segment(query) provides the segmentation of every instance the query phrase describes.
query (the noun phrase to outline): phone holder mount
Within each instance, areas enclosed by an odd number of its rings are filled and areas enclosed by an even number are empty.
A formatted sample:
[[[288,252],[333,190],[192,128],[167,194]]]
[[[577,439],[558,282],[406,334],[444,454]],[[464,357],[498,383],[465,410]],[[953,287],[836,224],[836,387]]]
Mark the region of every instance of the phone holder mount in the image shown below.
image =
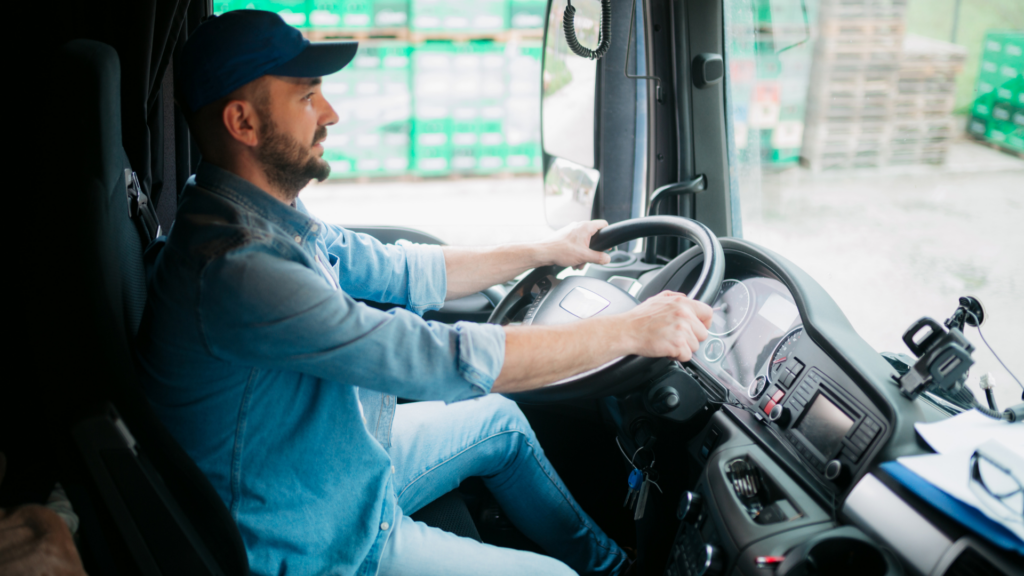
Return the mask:
[[[971,355],[975,348],[962,333],[964,325],[978,326],[984,321],[985,313],[980,301],[973,297],[966,296],[959,299],[959,305],[951,317],[944,322],[945,327],[929,317],[921,318],[912,324],[902,336],[903,341],[918,359],[908,371],[898,378],[894,376],[903,395],[913,400],[923,391],[938,388],[954,394],[963,389],[970,367],[975,363]]]

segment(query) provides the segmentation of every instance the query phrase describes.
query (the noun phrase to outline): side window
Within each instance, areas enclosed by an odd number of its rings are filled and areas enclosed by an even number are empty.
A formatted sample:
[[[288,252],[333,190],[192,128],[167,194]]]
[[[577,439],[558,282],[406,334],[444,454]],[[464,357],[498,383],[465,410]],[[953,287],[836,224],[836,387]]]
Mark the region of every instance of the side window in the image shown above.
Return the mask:
[[[590,218],[600,173],[593,169],[595,164],[594,151],[597,62],[573,54],[568,45],[563,30],[563,16],[568,4],[566,0],[553,0],[550,5],[542,73],[542,119],[543,151],[547,159],[547,168],[544,178],[544,202],[547,223],[555,229],[576,221],[586,220]],[[594,0],[578,0],[573,5],[576,11],[574,20],[577,37],[583,46],[597,47],[599,43],[600,3]]]
[[[908,352],[899,337],[920,316],[943,317],[952,312],[960,295],[978,296],[990,311],[985,336],[1021,372],[1024,368],[1009,351],[1024,349],[1024,338],[1016,328],[1023,320],[1014,287],[1024,286],[1024,269],[1017,246],[1024,246],[1024,206],[1020,194],[1024,171],[1024,7],[1010,0],[724,0],[731,186],[741,203],[744,237],[778,252],[805,269],[834,297],[860,334],[879,351]],[[1019,402],[1019,390],[973,330],[966,334],[978,346],[969,384],[976,392],[978,378],[990,370],[1002,384],[1000,405]]]
[[[472,245],[536,239],[551,232],[544,219],[540,116],[542,43],[548,0],[393,0],[381,1],[297,0],[214,0],[214,13],[250,8],[274,11],[312,41],[359,40],[360,46],[355,60],[341,71],[324,79],[323,94],[339,115],[339,123],[329,127],[324,156],[333,169],[327,182],[311,185],[301,196],[307,207],[325,221],[345,225],[390,225],[417,228],[453,244]]]

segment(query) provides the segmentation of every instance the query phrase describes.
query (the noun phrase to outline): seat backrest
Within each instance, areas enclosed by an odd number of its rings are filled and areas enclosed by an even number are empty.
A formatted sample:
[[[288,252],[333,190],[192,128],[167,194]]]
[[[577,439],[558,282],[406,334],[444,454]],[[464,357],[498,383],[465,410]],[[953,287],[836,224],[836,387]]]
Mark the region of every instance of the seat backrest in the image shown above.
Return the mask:
[[[238,528],[210,482],[157,419],[140,389],[132,351],[145,306],[146,292],[143,250],[153,231],[132,203],[139,193],[121,141],[120,66],[116,50],[105,44],[89,40],[74,40],[59,50],[59,72],[76,91],[65,112],[70,129],[81,144],[74,162],[76,187],[74,204],[87,223],[77,227],[79,252],[75,256],[85,260],[86,274],[77,289],[90,295],[91,315],[86,316],[94,341],[89,344],[100,358],[91,364],[92,375],[82,380],[96,385],[94,399],[114,403],[115,411],[107,404],[74,428],[74,439],[88,466],[97,490],[142,573],[176,573],[248,575],[248,562]]]

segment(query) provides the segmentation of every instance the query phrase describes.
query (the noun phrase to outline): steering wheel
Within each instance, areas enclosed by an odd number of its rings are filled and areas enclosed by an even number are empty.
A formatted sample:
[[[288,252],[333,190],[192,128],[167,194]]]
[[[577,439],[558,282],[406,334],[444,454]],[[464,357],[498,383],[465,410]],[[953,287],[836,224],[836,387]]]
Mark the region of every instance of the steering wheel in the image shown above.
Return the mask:
[[[624,290],[604,280],[583,276],[570,276],[561,281],[557,276],[565,267],[545,266],[533,270],[516,284],[495,308],[488,323],[505,324],[521,317],[521,325],[555,325],[569,323],[596,316],[626,312],[639,304],[639,300]],[[725,258],[723,248],[714,233],[699,221],[677,216],[651,216],[612,224],[596,233],[591,240],[590,249],[601,251],[635,239],[658,236],[677,236],[693,240],[704,253],[702,270],[688,297],[711,305],[720,291],[725,271]],[[667,358],[652,358],[630,355],[612,361],[604,365],[534,390],[505,394],[514,400],[532,403],[540,403],[599,397],[623,393],[647,381],[673,362]],[[664,285],[668,278],[656,278],[650,285]],[[639,295],[645,299],[654,294],[646,294],[642,291]]]

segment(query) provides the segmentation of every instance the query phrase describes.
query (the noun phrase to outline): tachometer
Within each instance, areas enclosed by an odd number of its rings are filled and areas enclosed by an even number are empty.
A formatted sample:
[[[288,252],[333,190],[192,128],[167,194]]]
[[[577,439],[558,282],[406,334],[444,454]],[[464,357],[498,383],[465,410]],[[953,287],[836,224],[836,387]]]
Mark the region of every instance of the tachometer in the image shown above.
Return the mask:
[[[796,344],[801,338],[803,334],[803,326],[798,326],[785,335],[779,342],[772,354],[768,371],[769,380],[774,384],[782,376],[782,372],[787,361]]]
[[[716,336],[724,336],[736,330],[746,318],[751,307],[751,294],[749,289],[743,282],[733,279],[723,281],[721,289],[712,307],[714,312],[709,334]]]

